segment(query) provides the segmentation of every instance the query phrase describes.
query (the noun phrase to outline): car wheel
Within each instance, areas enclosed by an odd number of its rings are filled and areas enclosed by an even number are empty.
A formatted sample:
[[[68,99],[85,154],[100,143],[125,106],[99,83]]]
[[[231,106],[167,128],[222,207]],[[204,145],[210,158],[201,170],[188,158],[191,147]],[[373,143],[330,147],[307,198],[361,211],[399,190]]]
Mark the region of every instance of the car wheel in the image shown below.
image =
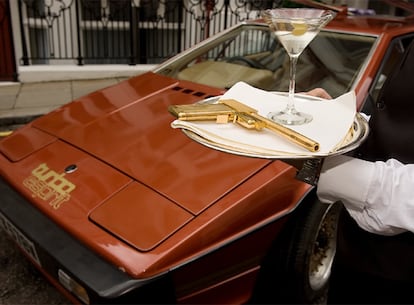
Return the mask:
[[[339,202],[331,205],[325,204],[315,198],[310,202],[303,202],[295,212],[295,216],[290,218],[282,236],[274,244],[264,262],[254,296],[253,301],[257,303],[261,302],[307,304],[322,304],[326,296],[328,289],[332,263],[336,252],[336,240],[338,220],[343,205]]]
[[[336,250],[337,227],[340,211],[342,207],[339,202],[332,205],[324,204],[318,200],[312,204],[308,204],[307,210],[297,222],[286,254],[287,270],[291,276],[289,289],[296,291],[295,295],[299,297],[298,301],[305,303],[317,302],[326,296],[332,265]]]

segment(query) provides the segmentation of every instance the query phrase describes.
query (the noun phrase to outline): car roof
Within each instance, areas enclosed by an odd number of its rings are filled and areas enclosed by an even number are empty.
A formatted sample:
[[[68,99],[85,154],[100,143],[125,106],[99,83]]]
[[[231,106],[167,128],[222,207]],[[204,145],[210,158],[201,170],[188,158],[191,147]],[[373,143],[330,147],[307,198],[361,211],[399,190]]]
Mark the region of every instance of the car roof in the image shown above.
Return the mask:
[[[336,17],[326,25],[325,30],[332,30],[356,33],[360,33],[365,35],[370,34],[374,36],[387,35],[395,37],[406,33],[413,32],[414,24],[414,3],[409,3],[405,1],[397,0],[381,0],[386,8],[387,4],[392,12],[393,9],[399,9],[399,15],[391,15],[377,14],[374,12],[367,12],[368,10],[362,13],[354,10],[346,6],[340,6],[330,5],[310,0],[294,0],[292,1],[312,8],[327,9],[336,12]]]
[[[393,36],[397,36],[405,33],[412,32],[414,24],[404,23],[406,22],[393,21],[379,17],[377,18],[362,16],[349,16],[345,18],[336,19],[332,20],[326,27],[326,29],[332,29],[332,30],[349,32],[358,33],[371,34],[377,36],[384,34],[389,34]]]
[[[334,11],[338,14],[336,15],[341,17],[352,16],[359,16],[363,15],[363,19],[379,19],[398,22],[406,22],[406,23],[414,21],[414,3],[409,2],[405,0],[379,0],[374,2],[380,7],[384,10],[390,12],[398,12],[398,14],[383,14],[378,15],[374,9],[362,9],[350,7],[347,4],[343,5],[332,5],[317,1],[311,0],[291,0],[292,2],[314,8],[325,9]]]
[[[293,2],[310,7],[335,11],[337,15],[326,27],[326,29],[341,30],[348,32],[362,33],[376,35],[387,34],[393,32],[393,36],[406,32],[411,32],[414,25],[414,3],[410,3],[402,0],[384,0],[378,1],[389,11],[394,11],[398,10],[398,15],[382,14],[378,14],[374,11],[366,9],[367,10],[355,10],[345,5],[339,6],[324,4],[325,3],[309,0],[293,0]]]

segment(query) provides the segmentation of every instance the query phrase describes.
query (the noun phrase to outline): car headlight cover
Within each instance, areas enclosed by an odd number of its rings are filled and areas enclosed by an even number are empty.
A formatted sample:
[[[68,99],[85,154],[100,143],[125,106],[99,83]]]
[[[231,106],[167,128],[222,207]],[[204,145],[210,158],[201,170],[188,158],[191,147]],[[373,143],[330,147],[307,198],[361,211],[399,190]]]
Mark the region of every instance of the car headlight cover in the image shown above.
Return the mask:
[[[58,271],[58,275],[59,281],[67,290],[71,292],[86,304],[90,304],[90,302],[88,294],[85,288],[81,286],[78,282],[73,279],[66,273],[63,270],[59,269]]]

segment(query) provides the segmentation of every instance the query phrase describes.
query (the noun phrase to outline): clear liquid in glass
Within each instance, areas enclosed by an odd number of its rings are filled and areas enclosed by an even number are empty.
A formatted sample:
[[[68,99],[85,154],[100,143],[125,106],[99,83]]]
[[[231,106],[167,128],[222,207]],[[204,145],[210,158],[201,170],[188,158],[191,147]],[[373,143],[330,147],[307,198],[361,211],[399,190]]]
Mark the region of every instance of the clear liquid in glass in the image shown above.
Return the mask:
[[[294,100],[294,96],[296,76],[296,64],[299,57],[303,51],[319,32],[321,28],[327,24],[335,15],[333,12],[325,10],[300,8],[286,8],[284,9],[270,9],[262,12],[262,16],[281,43],[290,57],[289,97],[287,107],[283,110],[269,113],[268,117],[277,122],[286,125],[298,125],[307,123],[313,120],[311,115],[306,113],[300,112],[295,108]]]

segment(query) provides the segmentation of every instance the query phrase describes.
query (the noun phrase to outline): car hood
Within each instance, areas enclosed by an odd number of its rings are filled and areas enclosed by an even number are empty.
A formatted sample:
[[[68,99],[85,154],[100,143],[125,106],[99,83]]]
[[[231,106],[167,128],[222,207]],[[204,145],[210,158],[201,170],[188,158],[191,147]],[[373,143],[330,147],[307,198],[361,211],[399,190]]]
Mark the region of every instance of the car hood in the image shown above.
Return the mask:
[[[134,248],[143,252],[152,250],[267,165],[270,161],[231,155],[207,148],[191,140],[181,132],[169,126],[174,119],[166,110],[170,104],[192,103],[222,93],[219,89],[197,85],[190,82],[181,82],[152,73],[148,73],[83,97],[36,120],[1,143],[0,149],[15,166],[6,170],[11,180],[18,176],[17,171],[21,171],[22,190],[38,202],[42,209],[58,222],[83,240],[88,239],[82,231],[80,223],[86,219],[104,229]],[[35,186],[29,181],[43,176],[43,182],[50,186],[61,195],[71,195],[56,202],[49,200],[47,206]],[[71,168],[78,168],[72,175]]]

